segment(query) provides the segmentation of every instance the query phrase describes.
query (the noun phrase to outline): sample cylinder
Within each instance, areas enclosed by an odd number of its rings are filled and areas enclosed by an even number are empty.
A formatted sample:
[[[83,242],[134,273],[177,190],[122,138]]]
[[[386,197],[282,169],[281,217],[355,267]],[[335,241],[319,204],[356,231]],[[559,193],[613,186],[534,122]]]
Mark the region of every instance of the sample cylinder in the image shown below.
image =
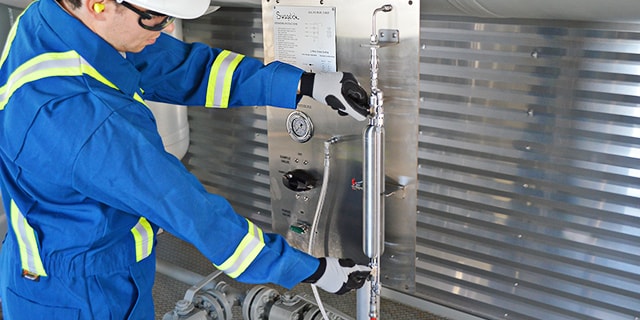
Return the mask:
[[[364,189],[363,206],[363,249],[365,254],[370,258],[375,258],[380,256],[383,250],[384,236],[384,179],[385,181],[383,155],[384,157],[384,127],[380,126],[370,125],[365,128],[363,142],[364,157],[363,174],[363,185]]]

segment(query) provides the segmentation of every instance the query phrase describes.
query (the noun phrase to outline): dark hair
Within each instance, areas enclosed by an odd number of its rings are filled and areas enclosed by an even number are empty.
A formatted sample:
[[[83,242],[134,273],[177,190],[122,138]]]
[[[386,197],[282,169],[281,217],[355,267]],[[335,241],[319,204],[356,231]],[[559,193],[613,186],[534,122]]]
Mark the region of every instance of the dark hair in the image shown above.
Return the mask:
[[[70,4],[71,4],[72,8],[75,9],[80,8],[82,5],[82,0],[63,0],[65,1]]]

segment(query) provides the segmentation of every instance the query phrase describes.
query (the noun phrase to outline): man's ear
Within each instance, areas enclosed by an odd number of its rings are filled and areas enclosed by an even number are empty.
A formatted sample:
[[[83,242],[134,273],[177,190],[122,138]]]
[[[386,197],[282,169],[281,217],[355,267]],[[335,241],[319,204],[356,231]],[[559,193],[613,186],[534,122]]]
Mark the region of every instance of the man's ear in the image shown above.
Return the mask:
[[[107,8],[104,0],[85,0],[84,3],[84,8],[79,9],[83,10],[89,15],[95,19],[99,20],[103,20],[104,13]]]

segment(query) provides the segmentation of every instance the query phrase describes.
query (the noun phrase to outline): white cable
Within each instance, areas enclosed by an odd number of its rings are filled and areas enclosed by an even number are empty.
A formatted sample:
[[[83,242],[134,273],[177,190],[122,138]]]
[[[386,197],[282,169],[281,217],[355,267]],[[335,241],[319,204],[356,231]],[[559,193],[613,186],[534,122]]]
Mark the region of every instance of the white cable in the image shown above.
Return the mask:
[[[314,218],[311,228],[311,233],[309,239],[308,253],[311,254],[313,249],[315,237],[325,199],[328,186],[330,167],[330,145],[339,141],[339,137],[332,137],[332,138],[324,142],[324,168],[322,185]],[[324,320],[329,320],[328,316],[318,292],[316,285],[312,283],[311,287],[316,301]]]

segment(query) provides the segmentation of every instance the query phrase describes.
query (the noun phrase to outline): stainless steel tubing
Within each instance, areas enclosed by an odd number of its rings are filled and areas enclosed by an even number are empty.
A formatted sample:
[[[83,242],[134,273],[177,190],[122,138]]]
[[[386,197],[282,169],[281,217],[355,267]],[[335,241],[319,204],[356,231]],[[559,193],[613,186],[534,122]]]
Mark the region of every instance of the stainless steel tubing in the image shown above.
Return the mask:
[[[369,99],[370,112],[369,119],[369,124],[363,131],[363,188],[364,192],[363,201],[363,251],[370,259],[371,275],[365,286],[357,292],[358,314],[358,320],[379,320],[381,286],[380,279],[380,260],[384,247],[384,208],[385,180],[384,155],[384,122],[383,93],[378,87],[378,59],[377,50],[380,46],[376,24],[376,14],[380,12],[390,12],[394,8],[390,5],[385,5],[373,11],[372,20],[372,32],[369,45],[371,54],[370,59],[371,93]]]

